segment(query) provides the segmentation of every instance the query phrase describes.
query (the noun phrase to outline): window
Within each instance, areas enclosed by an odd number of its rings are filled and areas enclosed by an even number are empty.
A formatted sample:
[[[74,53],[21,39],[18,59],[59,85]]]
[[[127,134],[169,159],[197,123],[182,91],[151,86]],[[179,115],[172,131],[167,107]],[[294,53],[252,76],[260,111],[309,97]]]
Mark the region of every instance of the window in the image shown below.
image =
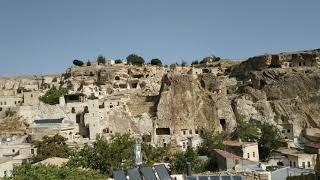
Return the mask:
[[[292,167],[292,161],[290,161],[290,167]]]
[[[189,130],[189,134],[192,134],[192,130]]]
[[[6,105],[6,102],[4,102],[4,105]]]
[[[183,131],[183,135],[186,135],[186,131],[184,129]]]
[[[296,167],[296,162],[293,162],[293,166]]]
[[[305,168],[305,162],[302,162],[302,167]]]
[[[307,163],[308,168],[309,167],[311,167],[311,164],[309,160]]]
[[[34,149],[31,149],[31,154],[34,154]]]
[[[7,171],[4,171],[4,177],[8,176],[7,175]]]
[[[253,152],[253,157],[255,157],[255,152]]]
[[[15,149],[12,149],[12,152],[15,153]]]
[[[247,157],[249,160],[250,156],[250,153],[247,153]]]
[[[288,128],[287,133],[290,133],[292,131],[289,129]]]
[[[183,148],[187,147],[186,146],[185,142],[183,142]]]
[[[33,94],[31,94],[30,96],[32,99],[33,95]]]
[[[195,131],[195,134],[199,134],[199,130],[197,128]]]

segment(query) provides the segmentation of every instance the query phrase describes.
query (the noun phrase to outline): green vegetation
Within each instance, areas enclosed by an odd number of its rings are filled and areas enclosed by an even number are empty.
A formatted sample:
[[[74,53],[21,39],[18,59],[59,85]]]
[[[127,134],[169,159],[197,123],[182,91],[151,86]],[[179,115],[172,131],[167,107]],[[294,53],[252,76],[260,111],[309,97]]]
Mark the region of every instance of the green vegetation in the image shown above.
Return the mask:
[[[192,147],[188,146],[186,151],[184,152],[177,152],[179,153],[175,154],[175,158],[171,161],[172,169],[175,173],[185,173],[187,168],[187,162],[190,162],[192,167],[192,172],[197,173],[203,172],[206,170],[207,162],[205,161],[200,160],[197,153]]]
[[[259,127],[261,131],[261,135],[259,139],[258,138],[259,151],[259,155],[262,160],[265,160],[270,157],[270,153],[271,151],[280,147],[281,143],[280,141],[281,139],[280,133],[277,127],[273,125],[265,123],[259,125]]]
[[[115,64],[121,64],[123,61],[120,59],[116,59],[115,62]]]
[[[102,137],[98,137],[96,141],[93,144],[93,146],[86,145],[72,156],[68,164],[74,167],[78,167],[89,168],[100,171],[102,173],[107,175],[111,175],[113,169],[125,169],[131,167],[133,163],[133,153],[132,148],[135,143],[135,139],[128,134],[119,135],[121,134],[116,134],[108,141]]]
[[[157,58],[155,58],[151,60],[150,63],[152,65],[162,66],[162,61],[159,59]]]
[[[96,179],[106,179],[106,177],[93,170],[86,170],[73,167],[65,166],[60,167],[56,166],[36,165],[26,164],[28,165],[15,166],[14,168],[12,177],[6,178],[4,179],[11,179],[24,180],[28,179],[37,180],[42,180],[47,179],[45,180],[64,179],[75,179],[79,180]]]
[[[52,137],[44,136],[42,139],[42,141],[33,141],[32,144],[34,144],[37,148],[37,155],[33,157],[33,161],[36,162],[38,162],[48,158],[53,157],[69,158],[69,157],[71,154],[71,150],[66,144],[66,140],[68,140],[60,135],[56,135]]]
[[[143,65],[145,61],[144,60],[142,57],[135,54],[130,54],[126,59],[128,64],[137,65]]]
[[[86,65],[88,66],[91,66],[91,62],[89,61],[88,60]]]
[[[239,120],[241,121],[238,121],[236,129],[234,132],[234,138],[239,138],[244,141],[257,141],[259,139],[260,133],[259,129],[256,123],[254,123],[247,121]]]
[[[59,104],[59,97],[64,95],[68,93],[67,89],[63,88],[58,89],[55,87],[53,87],[47,91],[44,95],[39,98],[42,101],[47,104],[53,105],[58,104]]]
[[[170,151],[171,147],[170,145],[169,145],[165,147],[153,147],[152,145],[148,144],[142,144],[142,147],[143,161],[145,164],[152,165],[155,163],[162,162],[168,162],[171,157]]]
[[[203,141],[199,147],[198,146],[198,151],[199,155],[206,156],[211,156],[213,149],[224,149],[223,138],[222,134],[218,134],[213,131],[205,130],[201,136],[203,140]]]
[[[191,65],[195,65],[199,64],[199,61],[197,60],[193,61],[192,61]]]
[[[104,56],[100,55],[97,57],[97,61],[98,65],[102,64],[106,64],[106,58]]]
[[[83,66],[84,65],[83,61],[79,60],[73,60],[73,64],[77,66]]]

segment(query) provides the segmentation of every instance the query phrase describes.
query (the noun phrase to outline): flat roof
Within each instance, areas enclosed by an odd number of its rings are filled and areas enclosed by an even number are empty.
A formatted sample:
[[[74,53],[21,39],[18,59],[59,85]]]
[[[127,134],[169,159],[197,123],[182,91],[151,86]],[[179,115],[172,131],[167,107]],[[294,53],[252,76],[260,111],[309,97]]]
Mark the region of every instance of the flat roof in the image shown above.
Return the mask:
[[[257,142],[246,142],[232,141],[224,141],[223,144],[229,146],[240,146],[244,145],[248,146],[253,145],[251,146],[256,145],[257,145]]]

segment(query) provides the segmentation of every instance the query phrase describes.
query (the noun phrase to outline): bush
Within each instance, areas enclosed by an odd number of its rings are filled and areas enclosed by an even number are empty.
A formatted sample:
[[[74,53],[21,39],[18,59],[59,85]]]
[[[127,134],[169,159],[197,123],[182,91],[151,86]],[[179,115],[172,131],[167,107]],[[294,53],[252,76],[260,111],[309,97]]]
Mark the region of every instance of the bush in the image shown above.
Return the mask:
[[[204,131],[202,135],[201,133],[201,136],[203,140],[199,147],[198,148],[198,154],[204,156],[211,156],[213,149],[224,149],[223,138],[222,134],[218,134],[213,131],[205,130]]]
[[[200,65],[201,64],[212,62],[216,62],[221,60],[221,58],[219,57],[217,57],[213,55],[211,56],[209,56],[204,58],[200,61]]]
[[[280,133],[277,127],[273,125],[265,123],[262,124],[257,127],[259,127],[261,131],[261,135],[258,141],[259,151],[259,155],[261,159],[266,160],[270,157],[270,155],[271,151],[276,149],[280,147],[281,143],[281,138]]]
[[[32,144],[34,144],[37,148],[37,154],[33,159],[34,162],[38,162],[48,158],[53,157],[68,158],[71,154],[71,149],[67,146],[66,141],[67,139],[63,137],[60,135],[55,135],[52,137],[44,136],[42,139],[42,141],[33,141]]]
[[[17,112],[10,110],[12,109],[7,109],[5,112],[5,117],[11,117],[15,115],[16,113]]]
[[[98,65],[102,64],[106,64],[106,60],[104,56],[101,55],[100,54],[97,58]]]
[[[86,170],[73,167],[64,166],[60,167],[51,165],[45,166],[47,165],[35,165],[27,164],[25,165],[15,166],[12,173],[12,177],[6,178],[9,179],[33,179],[37,180],[44,179],[75,179],[79,180],[94,179],[107,179],[103,175],[95,171],[91,170]]]
[[[86,65],[88,66],[91,66],[91,62],[89,61],[88,60]]]
[[[67,94],[67,89],[62,88],[60,89],[55,88],[57,87],[52,87],[52,88],[48,90],[45,94],[46,95],[41,96],[39,99],[45,103],[48,104],[52,105],[59,104],[59,97],[64,95]]]
[[[83,66],[84,65],[83,61],[79,60],[73,60],[73,64],[77,66]]]
[[[153,58],[150,62],[152,66],[153,65],[162,66],[162,63],[160,59],[156,58],[154,60]]]
[[[197,60],[193,61],[192,61],[191,65],[195,65],[199,64],[199,61]]]
[[[116,59],[115,62],[115,64],[121,64],[122,62],[122,60],[120,59]]]
[[[239,138],[244,141],[257,141],[259,138],[260,134],[259,129],[256,123],[250,122],[246,122],[242,120],[239,120],[237,124],[237,126],[234,132],[233,137],[234,138],[238,139]]]
[[[144,60],[142,57],[135,54],[130,54],[126,59],[128,64],[137,65],[143,65],[145,61]]]
[[[186,61],[183,60],[181,63],[181,66],[184,67],[187,65]]]

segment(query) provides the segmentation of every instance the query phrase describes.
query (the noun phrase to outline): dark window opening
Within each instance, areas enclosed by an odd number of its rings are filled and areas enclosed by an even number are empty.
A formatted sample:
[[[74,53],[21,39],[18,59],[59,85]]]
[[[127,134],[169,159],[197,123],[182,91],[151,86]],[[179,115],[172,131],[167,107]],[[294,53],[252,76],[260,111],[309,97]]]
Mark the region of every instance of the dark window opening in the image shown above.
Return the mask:
[[[186,135],[186,131],[184,129],[183,131],[183,135]]]
[[[210,73],[210,70],[208,69],[202,69],[202,73]]]
[[[192,130],[189,130],[189,134],[192,134]]]
[[[118,86],[122,89],[126,89],[127,88],[127,84],[121,84]]]
[[[302,66],[302,64],[303,63],[299,62],[299,66]]]
[[[147,78],[149,77],[149,74],[148,74],[144,77]]]
[[[99,105],[99,109],[103,109],[105,107],[104,103],[101,105]]]
[[[170,128],[156,128],[156,135],[170,135]]]
[[[72,106],[71,113],[75,113],[75,108],[73,107]]]
[[[115,80],[120,80],[120,77],[119,76],[115,76]]]
[[[31,154],[34,154],[34,149],[31,149]]]
[[[195,131],[195,134],[199,134],[199,130],[197,128]]]
[[[163,147],[166,147],[168,145],[165,143],[163,143]]]
[[[290,133],[290,129],[289,130],[288,128],[287,133]]]
[[[131,76],[134,78],[138,78],[139,79],[145,76],[142,74],[137,74],[139,75],[135,75]]]
[[[15,149],[12,149],[12,152],[15,153]]]
[[[88,106],[85,106],[84,109],[84,113],[89,113],[89,111]]]
[[[226,129],[226,120],[224,119],[220,119],[220,125],[221,125],[223,130],[225,131]]]
[[[131,88],[137,88],[138,83],[132,83],[131,86]]]
[[[109,133],[109,128],[105,128],[104,130],[103,128],[103,133]]]
[[[110,108],[113,108],[113,105],[110,105]]]
[[[33,94],[31,94],[30,96],[32,99],[33,95]]]

